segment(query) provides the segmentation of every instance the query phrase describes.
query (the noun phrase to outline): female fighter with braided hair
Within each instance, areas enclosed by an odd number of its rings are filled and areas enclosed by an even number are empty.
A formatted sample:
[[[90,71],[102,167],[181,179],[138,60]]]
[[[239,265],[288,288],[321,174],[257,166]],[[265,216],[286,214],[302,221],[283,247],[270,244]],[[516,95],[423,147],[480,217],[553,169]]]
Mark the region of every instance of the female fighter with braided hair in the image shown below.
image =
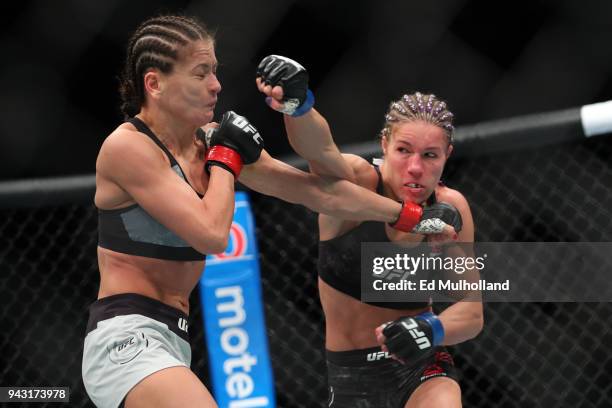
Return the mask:
[[[477,294],[476,301],[459,301],[446,308],[439,316],[433,313],[431,304],[426,302],[368,304],[360,301],[360,243],[365,242],[402,242],[404,246],[423,242],[422,234],[394,230],[380,222],[357,222],[340,217],[321,214],[319,218],[320,239],[318,264],[320,297],[326,321],[326,341],[330,407],[384,407],[388,408],[441,407],[461,407],[461,392],[452,358],[444,346],[460,343],[476,336],[483,327],[482,304]],[[309,162],[312,173],[342,177],[381,195],[428,208],[448,202],[461,215],[447,220],[458,232],[457,241],[474,242],[474,226],[468,203],[462,194],[441,184],[440,180],[445,164],[453,149],[453,116],[443,101],[433,95],[417,93],[405,95],[390,104],[381,135],[381,143],[384,159],[372,165],[359,156],[340,154],[333,141],[329,126],[323,117],[313,108],[314,98],[308,87],[308,72],[298,63],[285,57],[272,55],[263,59],[258,68],[256,82],[270,107],[283,113],[289,140],[295,151]],[[424,238],[434,245],[449,238],[434,234]],[[417,343],[416,337],[427,337]]]
[[[203,272],[205,254],[222,252],[226,247],[234,210],[234,183],[236,178],[261,192],[307,206],[316,211],[358,220],[369,219],[391,222],[397,227],[410,230],[422,219],[436,218],[409,205],[404,206],[346,181],[324,178],[300,171],[273,159],[263,149],[263,140],[255,128],[243,117],[227,111],[204,145],[202,127],[210,123],[221,86],[216,75],[217,63],[213,38],[199,22],[192,18],[171,15],[152,18],[142,23],[131,37],[120,87],[126,120],[108,136],[101,147],[96,164],[96,188],[95,203],[99,211],[99,233],[98,260],[101,280],[97,301],[91,305],[83,353],[82,371],[85,388],[92,401],[99,407],[216,407],[208,390],[190,369],[191,353],[188,336],[189,296]]]

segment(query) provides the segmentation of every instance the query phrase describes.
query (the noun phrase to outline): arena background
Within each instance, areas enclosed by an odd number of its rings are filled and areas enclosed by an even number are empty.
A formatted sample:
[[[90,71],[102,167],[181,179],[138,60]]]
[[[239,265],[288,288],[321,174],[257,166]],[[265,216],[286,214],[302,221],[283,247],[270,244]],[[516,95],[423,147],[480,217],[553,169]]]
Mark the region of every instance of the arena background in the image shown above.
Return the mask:
[[[249,117],[261,132],[272,155],[285,157],[290,153],[279,115],[269,111],[254,87],[253,71],[259,59],[272,52],[296,58],[309,68],[319,110],[329,119],[337,141],[346,149],[375,139],[388,101],[410,90],[430,91],[447,99],[461,126],[520,115],[570,108],[612,99],[611,2],[541,0],[506,3],[479,1],[388,2],[260,1],[166,1],[71,1],[59,2],[32,1],[6,4],[1,19],[3,63],[0,67],[0,181],[93,174],[97,150],[106,135],[120,122],[116,82],[129,32],[146,17],[164,11],[196,14],[217,32],[222,92],[216,115],[231,108]],[[91,177],[41,183],[65,186],[56,194],[3,196],[0,214],[0,386],[71,386],[71,406],[90,406],[80,381],[80,362],[87,307],[97,292],[96,221],[92,200]],[[465,406],[513,407],[564,406],[593,407],[611,406],[612,338],[610,303],[572,304],[487,304],[485,329],[478,339],[453,348],[462,374]],[[463,192],[472,205],[479,241],[609,241],[612,228],[612,144],[608,136],[587,140],[569,137],[564,142],[537,147],[522,145],[489,154],[466,152],[450,161],[444,176],[447,183]],[[252,193],[261,257],[266,316],[280,407],[322,407],[326,400],[324,363],[322,359],[322,318],[316,292],[316,215],[307,210]],[[206,382],[206,361],[201,332],[193,332],[193,369]],[[192,329],[201,317],[195,296]],[[528,135],[537,140],[537,130]],[[368,144],[364,154],[373,154]]]

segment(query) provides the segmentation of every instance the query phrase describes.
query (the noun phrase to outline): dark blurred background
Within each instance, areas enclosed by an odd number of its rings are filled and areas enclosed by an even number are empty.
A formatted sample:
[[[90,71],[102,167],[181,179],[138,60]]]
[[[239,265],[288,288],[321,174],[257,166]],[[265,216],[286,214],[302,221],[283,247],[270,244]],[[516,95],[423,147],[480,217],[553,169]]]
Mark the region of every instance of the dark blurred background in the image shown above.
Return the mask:
[[[510,2],[475,0],[399,1],[357,1],[345,2],[273,0],[246,1],[226,0],[163,1],[157,0],[117,1],[37,1],[11,2],[2,6],[0,44],[3,56],[0,71],[0,180],[93,173],[97,151],[104,138],[122,119],[118,109],[117,78],[124,56],[124,48],[131,32],[145,18],[163,12],[180,12],[196,15],[217,32],[217,56],[221,64],[219,74],[223,89],[215,117],[230,108],[247,116],[262,132],[269,151],[277,157],[290,153],[279,114],[269,111],[254,84],[254,70],[259,60],[270,52],[295,58],[309,69],[318,109],[328,118],[339,145],[375,139],[388,102],[406,91],[422,90],[432,92],[447,99],[460,125],[516,115],[572,107],[612,99],[612,2],[603,0],[521,0]]]

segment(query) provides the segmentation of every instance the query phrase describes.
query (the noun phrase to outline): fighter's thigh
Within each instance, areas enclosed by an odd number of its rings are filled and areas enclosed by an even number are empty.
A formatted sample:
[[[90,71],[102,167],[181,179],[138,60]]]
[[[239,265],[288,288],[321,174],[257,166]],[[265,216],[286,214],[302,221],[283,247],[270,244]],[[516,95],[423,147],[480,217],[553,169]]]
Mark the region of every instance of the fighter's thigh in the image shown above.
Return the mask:
[[[425,381],[416,388],[405,405],[405,408],[461,408],[461,390],[459,384],[455,381],[449,378],[437,377]]]
[[[208,390],[191,370],[185,367],[178,366],[163,369],[152,374],[145,378],[130,390],[125,399],[125,408],[142,408],[191,407],[216,408],[217,406]]]

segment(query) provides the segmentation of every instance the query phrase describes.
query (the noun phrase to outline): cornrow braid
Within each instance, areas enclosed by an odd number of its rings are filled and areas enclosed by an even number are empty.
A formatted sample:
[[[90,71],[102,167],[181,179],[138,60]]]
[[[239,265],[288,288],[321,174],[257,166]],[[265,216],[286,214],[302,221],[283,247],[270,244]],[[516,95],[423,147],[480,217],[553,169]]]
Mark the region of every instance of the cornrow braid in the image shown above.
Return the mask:
[[[179,57],[179,50],[194,41],[203,40],[214,41],[213,35],[207,31],[204,25],[194,18],[175,15],[163,15],[148,19],[141,24],[132,35],[128,43],[126,60],[120,79],[121,110],[126,120],[139,112],[145,100],[144,84],[143,80],[145,72],[149,69],[154,68],[166,74],[170,73]]]
[[[393,124],[401,122],[409,122],[421,120],[439,127],[443,129],[447,135],[451,144],[455,141],[453,137],[454,127],[452,123],[453,119],[453,114],[449,111],[445,102],[439,99],[434,94],[422,94],[418,91],[413,94],[408,94],[404,95],[398,100],[390,103],[388,111],[385,116],[385,123],[380,136],[390,136]]]

